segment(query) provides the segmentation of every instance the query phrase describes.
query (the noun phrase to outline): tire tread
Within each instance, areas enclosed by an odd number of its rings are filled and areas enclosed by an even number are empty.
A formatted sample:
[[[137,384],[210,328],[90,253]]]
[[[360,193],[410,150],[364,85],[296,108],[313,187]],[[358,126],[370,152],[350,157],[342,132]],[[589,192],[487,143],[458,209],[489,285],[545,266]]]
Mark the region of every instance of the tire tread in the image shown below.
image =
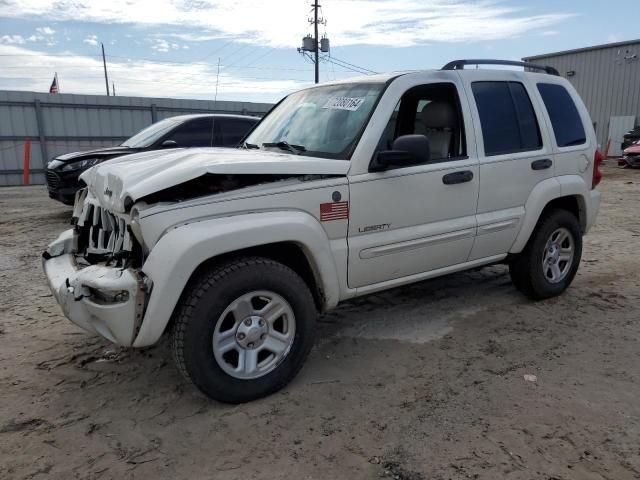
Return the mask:
[[[225,277],[239,270],[260,265],[267,265],[280,271],[298,283],[296,287],[303,295],[308,297],[307,301],[314,305],[313,297],[308,286],[294,270],[283,264],[265,257],[239,257],[223,263],[203,272],[185,288],[191,289],[183,298],[175,312],[171,337],[171,348],[176,366],[184,378],[201,390],[203,390],[189,373],[185,357],[185,339],[186,331],[193,316],[193,312],[196,306],[208,290],[224,281]],[[294,377],[299,373],[313,345],[312,340],[305,345],[301,361],[297,362],[291,375],[283,378],[279,381],[274,383],[262,397],[282,389]],[[232,398],[221,396],[217,400],[236,403],[244,400],[237,401]]]
[[[574,214],[564,209],[554,208],[543,212],[526,245],[522,252],[517,255],[509,264],[509,268],[511,279],[518,290],[528,297],[534,300],[539,300],[558,295],[554,293],[542,292],[539,286],[539,280],[536,276],[536,270],[531,262],[539,260],[532,254],[532,250],[536,247],[536,242],[540,241],[540,232],[544,232],[551,224],[558,221],[558,218],[567,215],[571,215],[576,222],[578,222]],[[576,271],[567,276],[565,288],[570,284]],[[576,243],[576,250],[578,250],[578,243],[581,239],[574,239]],[[578,254],[576,262],[579,263],[580,259]],[[572,268],[577,270],[577,265]],[[581,253],[581,245],[579,248]]]

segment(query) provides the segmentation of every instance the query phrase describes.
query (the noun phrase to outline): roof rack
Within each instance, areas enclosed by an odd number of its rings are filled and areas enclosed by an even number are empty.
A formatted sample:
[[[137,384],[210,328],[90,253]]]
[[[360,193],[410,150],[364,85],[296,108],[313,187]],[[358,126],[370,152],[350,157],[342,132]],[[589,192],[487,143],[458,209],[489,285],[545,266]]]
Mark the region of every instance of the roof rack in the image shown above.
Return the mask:
[[[466,59],[462,60],[455,60],[446,64],[441,70],[451,70],[464,69],[464,65],[498,65],[519,66],[534,70],[540,70],[546,72],[547,74],[559,76],[559,72],[553,67],[526,62],[503,60],[481,59]]]

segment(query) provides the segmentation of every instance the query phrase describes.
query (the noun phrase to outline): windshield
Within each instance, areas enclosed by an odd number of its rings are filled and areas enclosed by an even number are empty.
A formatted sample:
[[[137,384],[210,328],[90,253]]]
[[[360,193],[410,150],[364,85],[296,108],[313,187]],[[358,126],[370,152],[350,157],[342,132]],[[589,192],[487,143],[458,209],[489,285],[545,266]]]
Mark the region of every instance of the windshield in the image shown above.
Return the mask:
[[[157,122],[142,130],[124,142],[122,146],[133,148],[143,148],[151,146],[153,144],[163,136],[176,125],[182,122],[182,119],[172,118],[168,118]]]
[[[351,152],[351,148],[357,140],[370,116],[372,110],[384,88],[384,84],[363,83],[359,84],[349,84],[318,87],[294,93],[283,100],[253,131],[246,139],[245,147],[252,148],[277,147],[297,154],[339,159],[348,159]]]

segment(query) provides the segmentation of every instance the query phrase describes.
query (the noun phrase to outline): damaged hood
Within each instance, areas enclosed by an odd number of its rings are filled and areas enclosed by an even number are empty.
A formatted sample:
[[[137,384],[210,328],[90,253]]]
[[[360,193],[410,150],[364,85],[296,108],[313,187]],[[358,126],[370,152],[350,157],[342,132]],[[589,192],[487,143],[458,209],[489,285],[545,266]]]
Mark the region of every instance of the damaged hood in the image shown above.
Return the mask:
[[[134,202],[146,196],[208,174],[315,175],[346,175],[350,165],[350,161],[318,158],[271,151],[216,148],[187,148],[145,152],[118,158],[96,166],[86,171],[81,177],[95,197],[99,198],[104,207],[117,212],[124,212],[125,199],[129,198]]]

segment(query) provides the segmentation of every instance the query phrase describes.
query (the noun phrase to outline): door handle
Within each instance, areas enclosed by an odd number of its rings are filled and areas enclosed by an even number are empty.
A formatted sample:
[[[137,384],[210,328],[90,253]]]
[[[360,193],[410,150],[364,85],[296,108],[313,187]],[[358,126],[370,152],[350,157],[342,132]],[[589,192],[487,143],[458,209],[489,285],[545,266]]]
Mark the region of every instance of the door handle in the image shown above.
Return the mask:
[[[461,183],[470,182],[473,178],[473,172],[469,170],[465,171],[459,171],[444,175],[442,178],[443,183],[446,185],[460,184]]]
[[[531,163],[531,168],[534,170],[541,170],[550,168],[552,165],[552,161],[549,159],[539,159],[541,160],[536,160]]]

